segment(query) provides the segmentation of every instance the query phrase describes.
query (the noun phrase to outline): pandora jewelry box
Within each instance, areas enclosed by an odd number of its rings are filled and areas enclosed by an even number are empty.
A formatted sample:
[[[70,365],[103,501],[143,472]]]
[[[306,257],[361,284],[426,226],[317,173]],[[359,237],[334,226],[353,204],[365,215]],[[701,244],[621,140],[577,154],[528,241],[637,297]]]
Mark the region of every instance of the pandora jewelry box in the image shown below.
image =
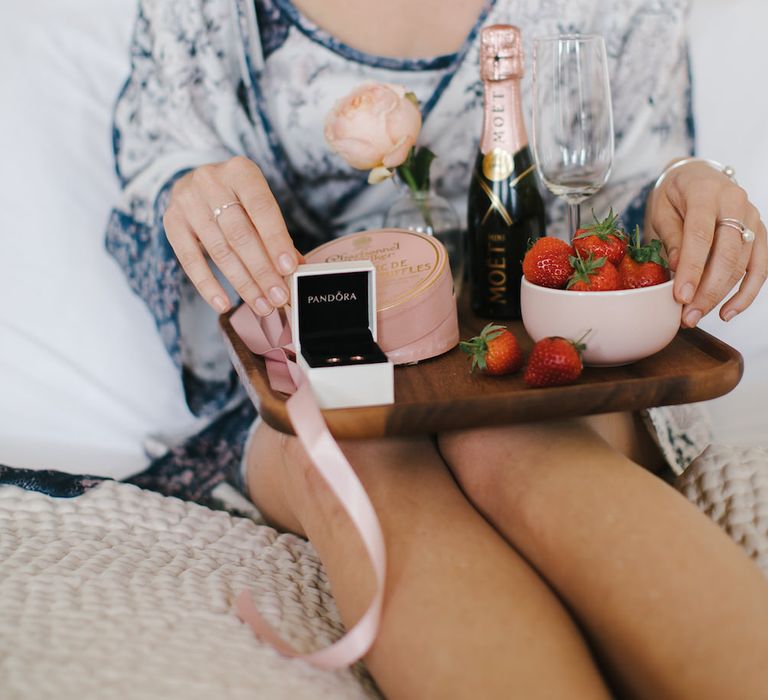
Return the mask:
[[[321,408],[338,408],[390,404],[394,402],[393,365],[377,344],[376,290],[375,269],[371,261],[358,261],[299,265],[292,278],[293,340],[298,364],[304,370]]]

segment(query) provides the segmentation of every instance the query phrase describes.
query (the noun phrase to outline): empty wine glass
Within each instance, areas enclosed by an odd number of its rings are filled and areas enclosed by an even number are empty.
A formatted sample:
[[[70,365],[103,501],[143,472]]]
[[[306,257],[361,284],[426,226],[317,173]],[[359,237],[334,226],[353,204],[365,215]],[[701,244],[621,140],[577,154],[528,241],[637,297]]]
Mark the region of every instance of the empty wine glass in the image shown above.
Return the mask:
[[[569,34],[534,39],[533,71],[533,151],[539,174],[546,187],[554,194],[565,199],[568,205],[568,222],[571,239],[579,226],[581,202],[595,193],[605,184],[611,171],[614,149],[613,118],[605,43],[600,35]]]

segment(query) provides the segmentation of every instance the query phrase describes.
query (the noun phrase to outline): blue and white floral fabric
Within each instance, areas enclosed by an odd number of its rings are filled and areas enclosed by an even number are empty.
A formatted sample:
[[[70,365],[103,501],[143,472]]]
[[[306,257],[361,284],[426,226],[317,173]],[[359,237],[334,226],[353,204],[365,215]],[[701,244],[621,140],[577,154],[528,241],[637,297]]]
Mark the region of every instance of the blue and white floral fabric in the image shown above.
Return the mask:
[[[343,44],[309,21],[289,0],[141,0],[132,46],[132,72],[118,99],[115,114],[114,139],[117,172],[124,194],[112,213],[106,236],[107,247],[125,271],[131,286],[147,303],[170,355],[179,367],[190,407],[199,415],[213,415],[241,397],[217,331],[215,315],[199,300],[185,278],[165,238],[161,219],[174,181],[191,168],[243,154],[258,164],[269,182],[299,249],[305,250],[329,238],[363,228],[378,226],[396,193],[390,184],[368,187],[365,173],[353,170],[325,147],[322,120],[335,101],[364,80],[403,84],[420,98],[424,119],[421,141],[439,155],[433,166],[434,185],[462,213],[482,120],[482,87],[479,79],[477,34],[484,24],[511,23],[521,27],[527,57],[534,36],[568,32],[599,33],[606,37],[612,88],[616,139],[615,166],[609,183],[591,204],[597,211],[620,210],[628,227],[641,220],[647,188],[670,159],[693,151],[693,127],[690,112],[690,80],[685,32],[686,0],[488,0],[462,47],[456,53],[419,60],[403,60],[370,55]],[[550,202],[551,231],[562,227],[563,213],[558,203]],[[530,105],[530,70],[523,81],[524,105]]]

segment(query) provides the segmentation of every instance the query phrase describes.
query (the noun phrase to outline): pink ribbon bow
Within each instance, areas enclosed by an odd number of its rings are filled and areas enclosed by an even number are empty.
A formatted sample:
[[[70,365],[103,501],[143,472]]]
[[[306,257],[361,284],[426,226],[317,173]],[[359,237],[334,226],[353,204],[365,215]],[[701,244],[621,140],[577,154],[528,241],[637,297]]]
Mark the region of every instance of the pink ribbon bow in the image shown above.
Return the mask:
[[[250,591],[240,592],[235,603],[238,616],[251,627],[257,637],[269,643],[284,656],[299,658],[321,669],[333,670],[349,666],[364,656],[376,639],[382,610],[386,568],[386,552],[380,524],[372,504],[357,476],[328,429],[313,393],[300,368],[290,357],[293,352],[290,324],[283,321],[278,311],[264,318],[257,317],[247,306],[242,305],[229,317],[233,328],[252,352],[265,358],[267,373],[272,389],[293,395],[288,399],[286,407],[296,434],[316,468],[346,511],[363,542],[375,575],[376,589],[368,608],[360,619],[345,635],[328,647],[308,654],[300,653],[278,635],[257,610]]]

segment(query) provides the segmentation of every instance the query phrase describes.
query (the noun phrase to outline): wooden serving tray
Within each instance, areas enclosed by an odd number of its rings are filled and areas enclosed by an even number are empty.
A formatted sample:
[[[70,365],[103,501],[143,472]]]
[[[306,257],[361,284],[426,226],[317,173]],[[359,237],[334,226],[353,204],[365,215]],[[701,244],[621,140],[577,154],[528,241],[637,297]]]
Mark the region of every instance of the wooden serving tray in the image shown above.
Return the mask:
[[[670,345],[653,356],[629,365],[607,368],[586,368],[577,383],[562,387],[531,389],[523,383],[522,372],[510,376],[492,377],[469,373],[469,358],[457,348],[442,356],[411,366],[395,367],[395,404],[385,406],[324,410],[323,414],[331,432],[338,439],[361,439],[403,434],[427,434],[457,429],[570,416],[634,410],[655,406],[688,403],[715,398],[727,393],[737,385],[743,372],[743,359],[736,350],[700,329],[680,330]],[[289,396],[270,389],[263,359],[250,352],[231,326],[228,312],[219,319],[236,370],[248,394],[266,422],[281,432],[294,434],[284,403]],[[487,322],[462,308],[460,312],[461,339],[466,339],[477,334]],[[506,323],[517,337],[526,353],[533,346],[520,321]]]

